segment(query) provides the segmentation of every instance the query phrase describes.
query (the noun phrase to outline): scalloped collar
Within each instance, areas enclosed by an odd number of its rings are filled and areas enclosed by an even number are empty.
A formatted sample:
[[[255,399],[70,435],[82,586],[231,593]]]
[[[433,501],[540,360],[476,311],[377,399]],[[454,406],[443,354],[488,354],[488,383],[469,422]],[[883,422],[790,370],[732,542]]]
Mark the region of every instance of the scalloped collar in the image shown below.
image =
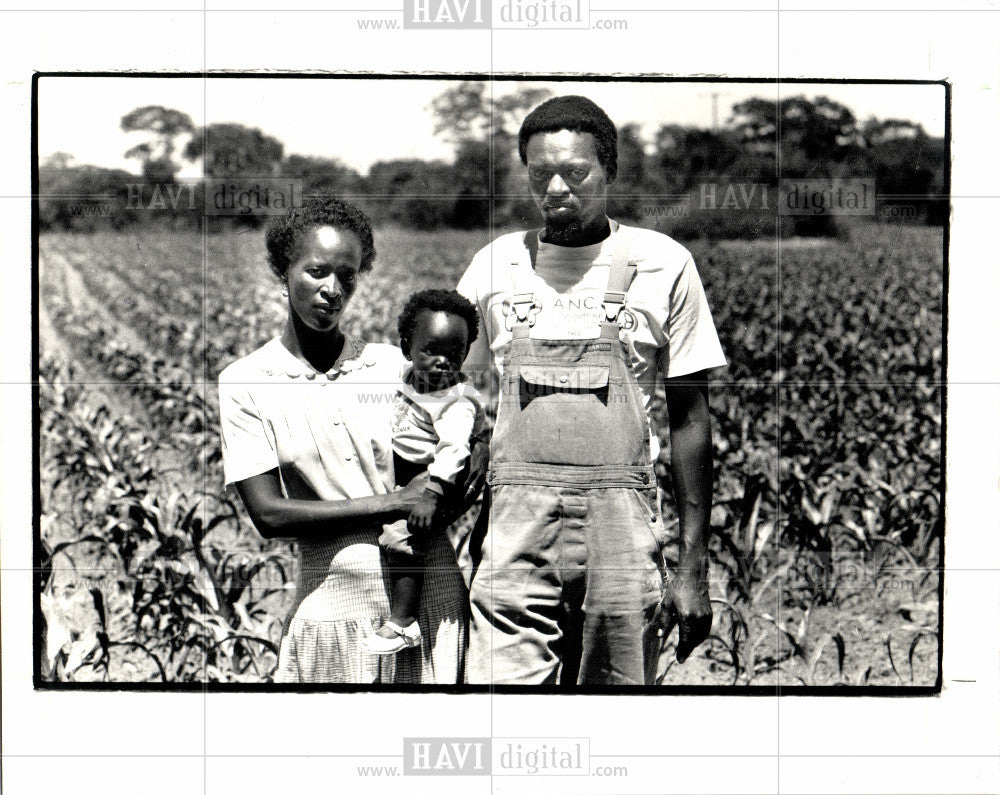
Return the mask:
[[[328,380],[334,380],[340,375],[373,366],[376,360],[369,354],[365,354],[365,347],[351,338],[345,338],[343,349],[335,363],[326,371],[319,371],[296,357],[284,346],[279,337],[274,337],[269,344],[274,348],[275,358],[271,365],[262,370],[267,376],[282,375],[291,379],[315,380],[321,376]]]

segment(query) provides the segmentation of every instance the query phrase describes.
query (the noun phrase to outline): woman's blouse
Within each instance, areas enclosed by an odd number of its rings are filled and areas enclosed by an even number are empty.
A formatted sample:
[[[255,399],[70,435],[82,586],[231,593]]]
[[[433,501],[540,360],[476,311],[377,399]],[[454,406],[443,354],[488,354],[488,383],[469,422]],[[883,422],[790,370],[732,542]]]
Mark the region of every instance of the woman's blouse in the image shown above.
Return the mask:
[[[391,440],[391,423],[395,390],[407,362],[398,348],[383,344],[358,345],[348,340],[338,361],[326,372],[319,372],[290,353],[278,339],[273,339],[256,351],[228,366],[219,376],[219,395],[225,480],[227,485],[278,468],[285,497],[307,499],[336,500],[388,493],[394,486]]]

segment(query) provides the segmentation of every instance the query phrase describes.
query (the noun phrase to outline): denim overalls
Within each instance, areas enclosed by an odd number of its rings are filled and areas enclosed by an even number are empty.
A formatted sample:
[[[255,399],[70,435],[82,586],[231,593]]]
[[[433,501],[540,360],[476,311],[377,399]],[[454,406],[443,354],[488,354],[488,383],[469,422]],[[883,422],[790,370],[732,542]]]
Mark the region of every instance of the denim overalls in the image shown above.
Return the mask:
[[[481,563],[470,588],[471,628],[468,678],[470,683],[519,684],[650,684],[655,676],[658,649],[656,621],[665,575],[661,546],[663,535],[655,477],[650,457],[648,420],[627,350],[619,337],[620,323],[629,317],[623,303],[636,267],[628,262],[628,241],[624,232],[617,232],[598,339],[545,340],[528,337],[537,307],[531,293],[521,290],[537,253],[537,233],[526,234],[528,256],[510,265],[515,294],[505,302],[512,336],[500,388],[500,400],[491,449],[489,522]]]

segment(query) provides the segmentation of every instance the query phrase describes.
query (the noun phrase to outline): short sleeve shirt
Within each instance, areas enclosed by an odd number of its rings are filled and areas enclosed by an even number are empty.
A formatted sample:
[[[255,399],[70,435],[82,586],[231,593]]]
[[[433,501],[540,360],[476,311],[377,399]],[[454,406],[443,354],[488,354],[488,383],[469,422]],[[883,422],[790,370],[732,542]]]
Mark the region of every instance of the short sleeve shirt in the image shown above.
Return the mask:
[[[394,488],[391,439],[391,424],[396,388],[407,361],[397,347],[381,344],[356,345],[347,340],[343,354],[328,372],[318,372],[289,352],[277,338],[226,368],[219,376],[219,398],[224,472],[227,485],[278,468],[284,495],[291,498],[334,500],[384,494]]]
[[[562,247],[540,241],[536,269],[532,270],[523,232],[504,235],[477,253],[456,289],[477,306],[482,325],[479,336],[466,360],[465,369],[470,375],[493,366],[502,375],[505,355],[512,337],[504,310],[504,301],[514,292],[530,290],[539,308],[529,335],[541,339],[582,339],[598,337],[603,313],[602,303],[617,235],[629,235],[629,259],[637,267],[624,304],[636,321],[633,327],[621,329],[621,338],[627,346],[648,414],[656,386],[662,379],[686,375],[726,364],[698,271],[689,250],[669,237],[655,231],[615,224],[613,234],[600,243],[584,247]],[[659,445],[656,433],[650,433],[653,458],[658,455]]]

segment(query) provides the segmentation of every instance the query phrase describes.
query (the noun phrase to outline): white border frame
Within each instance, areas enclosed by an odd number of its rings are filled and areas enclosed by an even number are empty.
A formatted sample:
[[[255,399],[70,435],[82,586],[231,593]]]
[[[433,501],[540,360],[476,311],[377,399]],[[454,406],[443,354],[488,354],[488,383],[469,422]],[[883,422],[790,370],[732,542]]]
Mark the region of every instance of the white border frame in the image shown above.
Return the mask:
[[[105,0],[97,13],[78,3],[59,3],[60,10],[3,10],[5,48],[1,247],[5,269],[0,366],[0,562],[2,566],[3,774],[6,791],[157,792],[324,788],[361,792],[398,792],[400,780],[356,777],[355,764],[391,762],[404,735],[575,736],[587,725],[592,755],[632,754],[630,778],[609,783],[597,778],[404,779],[408,792],[778,792],[993,792],[1000,789],[999,756],[1000,553],[997,444],[1000,432],[998,224],[998,95],[1000,12],[981,3],[917,6],[883,2],[880,10],[835,10],[803,2],[775,6],[736,2],[694,11],[660,3],[661,12],[617,12],[637,21],[628,32],[507,31],[358,33],[354,12],[252,11],[219,2],[207,15],[201,5],[163,1],[147,12]],[[953,83],[952,245],[950,254],[947,543],[943,694],[932,698],[558,697],[403,695],[182,694],[34,692],[31,682],[30,323],[29,101],[32,70],[124,70],[264,69],[369,71],[666,73],[678,75],[947,79]],[[611,8],[611,0],[593,0],[592,7]]]

